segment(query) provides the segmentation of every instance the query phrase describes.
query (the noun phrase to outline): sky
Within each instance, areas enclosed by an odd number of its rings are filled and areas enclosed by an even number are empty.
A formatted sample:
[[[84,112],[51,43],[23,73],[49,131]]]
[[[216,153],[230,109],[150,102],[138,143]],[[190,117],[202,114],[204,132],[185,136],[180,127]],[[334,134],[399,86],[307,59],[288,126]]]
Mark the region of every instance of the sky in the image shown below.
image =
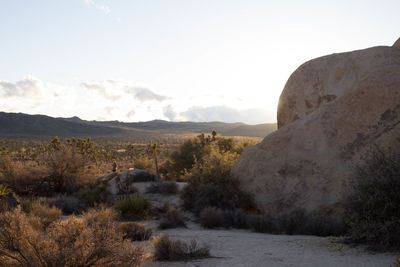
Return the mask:
[[[0,0],[0,111],[66,117],[78,116],[87,120],[116,120],[128,122],[158,119],[173,121],[210,121],[241,122],[252,124],[276,122],[276,113],[279,97],[290,74],[301,64],[311,59],[325,55],[383,45],[390,46],[400,37],[400,0],[296,0],[118,0]]]

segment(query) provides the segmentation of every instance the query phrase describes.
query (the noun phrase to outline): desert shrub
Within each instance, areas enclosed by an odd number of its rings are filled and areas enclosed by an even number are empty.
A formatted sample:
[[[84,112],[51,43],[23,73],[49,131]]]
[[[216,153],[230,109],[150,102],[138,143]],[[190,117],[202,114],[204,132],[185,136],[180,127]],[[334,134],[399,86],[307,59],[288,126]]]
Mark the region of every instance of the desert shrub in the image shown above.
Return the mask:
[[[0,184],[0,196],[4,196],[4,195],[8,194],[9,191],[7,186],[2,184]]]
[[[0,155],[0,183],[6,186],[15,193],[20,196],[28,195],[33,196],[44,195],[48,195],[50,191],[43,178],[46,174],[45,170],[36,168],[25,168],[21,163],[13,161],[8,155]]]
[[[211,141],[211,137],[206,137],[203,133],[194,138],[189,139],[179,146],[178,150],[173,152],[170,157],[170,160],[165,168],[167,168],[170,175],[178,177],[184,175],[186,171],[190,170],[192,168],[196,161],[202,161],[203,157],[209,154],[211,150],[211,146],[210,145]]]
[[[294,235],[292,234],[300,233],[303,226],[307,218],[305,210],[301,209],[295,209],[293,211],[281,214],[278,218],[278,221],[280,229],[284,232],[289,235]]]
[[[154,248],[154,256],[156,260],[163,261],[175,261],[190,260],[194,259],[210,257],[209,248],[205,247],[200,247],[196,240],[191,240],[189,244],[183,242],[179,240],[171,240],[167,234],[163,234],[154,238],[152,244]]]
[[[134,163],[134,167],[135,169],[139,169],[143,170],[150,171],[153,169],[153,159],[145,155],[142,155],[135,158]]]
[[[173,181],[164,181],[166,182],[161,182],[153,183],[147,188],[146,189],[146,193],[155,194],[178,194],[179,192],[179,187],[177,183]]]
[[[46,228],[42,226],[38,217],[33,214],[24,213],[19,207],[13,212],[6,212],[0,215],[0,226],[2,230],[0,233],[0,262],[5,266],[140,266],[146,259],[145,250],[143,246],[134,245],[129,241],[124,241],[121,234],[116,230],[115,216],[112,210],[106,209],[93,210],[83,214],[82,219],[72,217],[66,220],[59,220],[52,223]]]
[[[215,149],[208,156],[204,157],[202,163],[197,162],[190,173],[187,174],[185,178],[188,183],[184,188],[181,194],[181,198],[183,201],[184,208],[193,212],[198,215],[206,207],[216,207],[222,209],[233,209],[237,208],[248,209],[253,206],[252,197],[241,190],[239,181],[231,176],[230,173],[231,168],[237,159],[239,154],[226,152],[227,153],[221,153]]]
[[[0,196],[0,212],[12,210],[20,204],[19,201],[18,197],[12,192],[5,187],[3,187]]]
[[[55,150],[49,152],[45,160],[48,171],[47,180],[51,189],[57,193],[71,193],[75,192],[91,183],[93,178],[87,173],[87,169],[88,159],[84,155],[77,152],[73,147],[60,144]]]
[[[206,228],[217,228],[221,227],[225,228],[248,229],[249,227],[249,221],[250,215],[247,213],[239,209],[231,210],[223,210],[213,207],[207,207],[202,210],[199,217],[201,225]]]
[[[114,208],[118,211],[119,211],[122,216],[126,218],[140,218],[144,216],[150,209],[152,205],[151,204],[148,200],[138,195],[133,195],[128,198],[123,200],[121,200],[114,205]]]
[[[106,202],[107,198],[110,194],[106,186],[102,185],[92,189],[83,189],[78,192],[78,197],[82,202],[88,206],[92,207],[96,204],[98,204]]]
[[[127,223],[122,223],[117,226],[117,230],[122,233],[124,239],[129,239],[132,241],[143,241],[147,240],[151,237],[152,233],[152,229],[146,229],[143,225],[133,222],[125,222]]]
[[[400,247],[400,171],[400,150],[384,151],[375,148],[368,156],[363,164],[358,167],[357,173],[352,186],[352,193],[349,197],[347,203],[347,213],[345,217],[349,227],[350,241],[357,243],[365,243],[374,249],[388,249]]]
[[[184,216],[179,210],[175,209],[169,209],[166,213],[164,217],[160,222],[160,223],[158,227],[160,229],[165,229],[182,227],[186,227],[185,221],[185,217]]]
[[[46,228],[51,224],[56,221],[61,219],[62,213],[62,211],[54,206],[50,207],[45,204],[38,201],[38,202],[34,203],[31,209],[30,213],[35,217],[39,218],[40,222],[43,227]]]
[[[224,226],[224,216],[222,210],[218,209],[214,207],[207,207],[203,209],[199,215],[200,222],[203,227],[208,228],[216,228]]]
[[[87,209],[87,205],[83,203],[79,200],[79,198],[72,196],[60,195],[55,197],[46,199],[49,206],[54,206],[58,208],[62,211],[62,213],[66,215],[75,214],[80,214]]]
[[[297,234],[312,235],[325,237],[328,236],[344,236],[347,232],[347,228],[343,220],[326,216],[322,216],[313,214],[309,214],[304,222],[300,226],[296,233]]]
[[[280,232],[280,227],[278,222],[277,219],[269,216],[261,215],[251,215],[248,222],[249,224],[250,229],[255,232],[276,234]]]

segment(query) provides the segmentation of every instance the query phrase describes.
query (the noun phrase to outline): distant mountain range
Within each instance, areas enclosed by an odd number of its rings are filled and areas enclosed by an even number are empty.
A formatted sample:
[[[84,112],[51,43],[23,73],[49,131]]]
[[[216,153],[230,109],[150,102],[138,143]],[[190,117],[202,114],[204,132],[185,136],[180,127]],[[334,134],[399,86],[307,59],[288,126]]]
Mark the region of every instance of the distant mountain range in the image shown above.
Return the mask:
[[[0,136],[5,137],[46,137],[51,136],[67,137],[110,136],[153,136],[161,134],[209,133],[214,129],[221,135],[226,136],[236,136],[263,137],[276,130],[277,126],[275,123],[252,125],[241,123],[205,122],[171,122],[160,120],[156,120],[145,122],[126,123],[117,121],[85,121],[77,117],[67,118],[55,118],[43,115],[31,115],[20,113],[10,113],[0,112]]]

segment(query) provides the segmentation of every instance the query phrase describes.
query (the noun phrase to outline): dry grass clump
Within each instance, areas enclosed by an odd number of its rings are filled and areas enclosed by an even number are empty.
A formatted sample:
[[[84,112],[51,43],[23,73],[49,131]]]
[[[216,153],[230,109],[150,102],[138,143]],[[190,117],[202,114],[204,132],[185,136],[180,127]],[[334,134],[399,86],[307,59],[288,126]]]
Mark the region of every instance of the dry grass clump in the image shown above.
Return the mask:
[[[127,223],[122,223],[117,226],[117,230],[122,233],[124,239],[129,239],[132,241],[143,241],[147,240],[151,237],[152,233],[152,229],[147,229],[142,225],[138,223],[132,222],[125,222]]]
[[[67,220],[59,220],[52,222],[47,228],[43,228],[43,224],[37,215],[24,213],[19,207],[12,212],[6,212],[0,215],[0,262],[5,266],[127,266],[140,266],[147,258],[144,247],[131,244],[131,242],[123,239],[122,235],[116,229],[115,214],[112,210],[101,208],[84,213],[81,220],[73,216]]]
[[[164,181],[166,182],[161,182],[153,183],[147,188],[146,189],[146,193],[149,194],[162,194],[166,195],[171,194],[178,194],[180,190],[179,191],[179,187],[177,183],[173,181]]]
[[[183,213],[176,209],[169,209],[166,213],[164,217],[160,222],[159,226],[157,227],[160,229],[166,229],[182,227],[186,227],[185,221],[185,217],[183,214]]]
[[[190,243],[185,243],[179,240],[171,240],[167,234],[162,234],[161,236],[155,237],[152,244],[154,248],[154,256],[156,260],[161,261],[177,261],[190,260],[210,257],[210,253],[209,248],[205,247],[199,247],[197,240],[191,240]]]

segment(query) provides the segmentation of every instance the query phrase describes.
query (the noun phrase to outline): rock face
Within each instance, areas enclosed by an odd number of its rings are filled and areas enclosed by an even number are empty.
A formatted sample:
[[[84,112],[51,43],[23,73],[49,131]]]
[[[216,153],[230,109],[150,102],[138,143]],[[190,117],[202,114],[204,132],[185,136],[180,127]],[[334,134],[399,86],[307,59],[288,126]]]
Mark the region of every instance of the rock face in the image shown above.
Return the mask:
[[[330,55],[312,60],[299,67],[290,77],[281,95],[278,110],[278,130],[270,134],[259,144],[247,148],[232,169],[232,174],[240,179],[245,190],[254,194],[258,207],[269,215],[289,211],[295,208],[303,208],[309,212],[314,212],[324,215],[339,215],[341,210],[341,202],[347,191],[347,185],[354,173],[354,167],[373,143],[383,147],[400,145],[400,47],[375,47],[364,50]]]
[[[400,37],[393,45],[393,47],[400,47]]]

